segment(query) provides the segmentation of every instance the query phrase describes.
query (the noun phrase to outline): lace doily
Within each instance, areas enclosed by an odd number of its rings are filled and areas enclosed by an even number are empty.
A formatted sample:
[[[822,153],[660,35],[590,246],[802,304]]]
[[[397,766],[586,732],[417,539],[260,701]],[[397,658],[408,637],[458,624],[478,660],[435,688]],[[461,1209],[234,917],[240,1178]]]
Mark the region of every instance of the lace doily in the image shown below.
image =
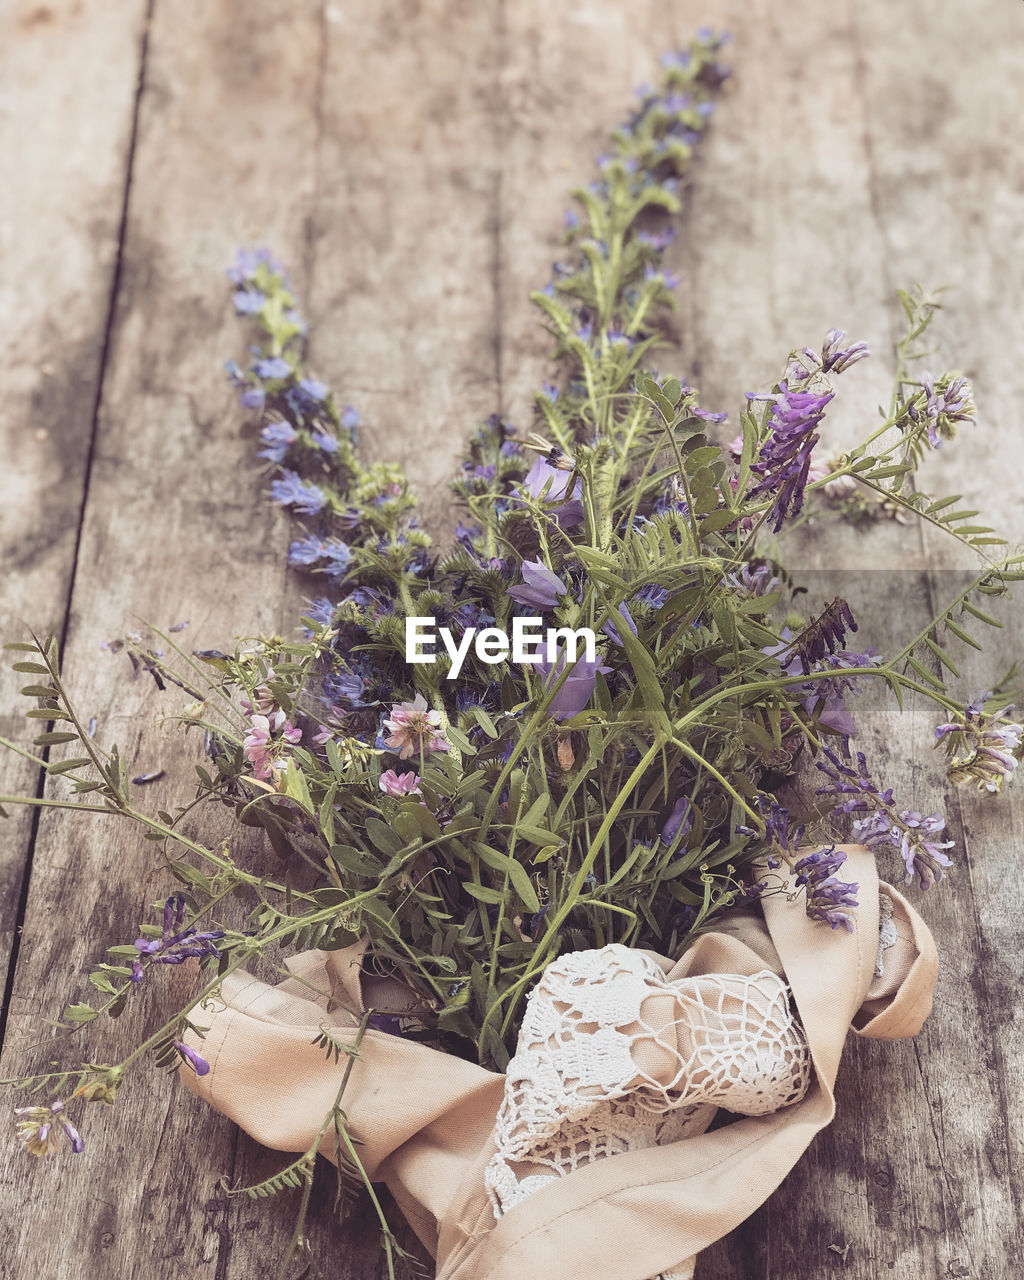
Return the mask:
[[[788,986],[768,969],[751,976],[711,975],[669,983],[650,956],[613,943],[603,949],[570,953],[549,964],[529,999],[516,1052],[507,1069],[504,1099],[493,1130],[497,1150],[485,1169],[485,1184],[497,1219],[534,1192],[596,1159],[702,1134],[719,1106],[742,1115],[764,1115],[802,1099],[810,1083],[810,1058],[801,1027],[790,1009]],[[663,1274],[666,1280],[687,1280],[692,1274],[692,1259]]]
[[[899,935],[897,927],[894,921],[894,902],[887,894],[879,893],[880,916],[879,921],[879,943],[874,974],[880,978],[884,973],[884,952],[899,941]]]

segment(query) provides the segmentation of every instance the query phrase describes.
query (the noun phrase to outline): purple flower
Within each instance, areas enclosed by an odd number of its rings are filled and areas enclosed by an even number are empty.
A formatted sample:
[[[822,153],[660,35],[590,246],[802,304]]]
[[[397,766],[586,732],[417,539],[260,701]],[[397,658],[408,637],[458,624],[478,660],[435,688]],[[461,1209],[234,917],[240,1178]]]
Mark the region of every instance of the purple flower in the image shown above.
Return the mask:
[[[809,918],[828,924],[834,930],[841,927],[852,933],[855,927],[853,917],[845,908],[857,905],[857,883],[840,881],[834,874],[846,860],[846,854],[829,847],[801,858],[794,867],[797,874],[795,885],[805,887],[806,895],[805,911]]]
[[[941,448],[943,441],[955,437],[956,423],[971,420],[977,411],[972,401],[969,384],[962,376],[946,373],[937,380],[926,374],[921,380],[921,392],[907,404],[907,414],[915,423],[926,422],[928,443],[932,449]]]
[[[303,615],[311,621],[321,626],[329,626],[333,620],[336,606],[329,598],[323,597],[313,598]],[[311,638],[312,634],[309,630],[303,628],[307,639]]]
[[[949,723],[938,726],[935,731],[936,742],[941,741],[950,734],[961,734],[968,749],[968,755],[955,757],[950,768],[950,776],[957,784],[970,780],[983,792],[998,793],[1005,782],[1009,781],[1017,768],[1024,731],[1024,725],[1004,719],[1012,709],[1012,705],[990,715],[984,715],[984,705],[993,694],[988,689],[965,707],[964,723]]]
[[[771,795],[760,791],[755,802],[758,811],[764,819],[764,836],[760,837],[756,829],[746,825],[740,825],[735,828],[738,834],[762,838],[769,847],[779,847],[788,854],[799,848],[806,827],[802,824],[791,826],[789,811]]]
[[[290,425],[284,422],[273,422],[264,426],[261,432],[261,439],[267,447],[256,455],[277,463],[282,462],[290,446],[295,442],[295,431]]]
[[[320,381],[309,377],[304,377],[299,381],[298,385],[300,389],[310,400],[318,403],[322,403],[326,400],[328,393],[328,389],[327,385]]]
[[[266,247],[258,247],[253,249],[239,249],[231,266],[227,269],[226,274],[230,282],[243,287],[254,279],[261,266],[265,266],[270,274],[284,277],[284,268]]]
[[[940,814],[925,815],[913,810],[896,811],[892,789],[880,790],[871,779],[863,753],[856,753],[857,769],[852,768],[826,749],[824,762],[815,764],[830,780],[830,785],[818,789],[817,794],[838,797],[833,813],[861,814],[853,824],[854,837],[874,851],[887,844],[899,851],[905,864],[907,883],[917,876],[922,890],[942,879],[942,868],[953,864],[942,850],[952,847],[953,841],[938,841],[933,838],[944,830],[945,822]]]
[[[759,477],[759,482],[749,491],[752,498],[766,493],[775,499],[771,512],[774,521],[773,530],[778,532],[787,516],[795,516],[801,511],[813,449],[820,437],[815,432],[834,393],[816,394],[811,392],[790,390],[787,383],[782,382],[778,394],[768,397],[772,402],[769,420],[769,435],[761,446],[758,458],[751,466],[752,473]]]
[[[578,659],[554,696],[548,708],[551,718],[561,721],[572,718],[586,707],[594,693],[597,673],[608,674],[612,668],[601,665],[599,659],[590,660],[584,656]],[[537,664],[544,678],[543,685],[545,690],[551,689],[559,680],[565,668],[565,656],[563,653],[554,665],[544,658]]]
[[[326,543],[314,534],[293,542],[290,546],[287,557],[288,564],[292,566],[308,566],[314,564],[322,556]]]
[[[619,630],[613,621],[609,620],[600,629],[611,638],[614,643],[622,647],[623,643]],[[618,606],[619,613],[634,636],[638,635],[638,630],[632,618],[626,605],[623,603]]]
[[[538,558],[534,561],[524,561],[522,568],[523,583],[508,588],[508,595],[520,603],[544,609],[553,608],[558,603],[559,597],[565,594],[566,589],[562,581]]]
[[[183,1060],[191,1066],[197,1076],[204,1076],[210,1072],[210,1064],[182,1040],[173,1040],[173,1046],[181,1056]]]
[[[27,1152],[40,1158],[47,1157],[57,1152],[65,1138],[69,1140],[72,1152],[79,1155],[84,1149],[85,1143],[76,1127],[64,1113],[65,1103],[56,1101],[49,1106],[34,1106],[15,1108],[14,1113],[19,1119],[16,1134]]]
[[[261,387],[248,387],[241,392],[240,399],[240,403],[243,408],[259,411],[264,409],[266,401],[266,393]]]
[[[335,436],[327,432],[318,429],[312,431],[311,436],[313,443],[324,452],[331,454],[335,453],[339,447],[337,439]]]
[[[685,797],[680,797],[676,802],[660,833],[660,840],[666,845],[671,845],[678,835],[685,839],[693,825],[693,811],[691,801]]]
[[[560,502],[559,506],[551,508],[551,513],[562,528],[570,528],[583,520],[583,508],[581,499],[582,487],[580,477],[576,477],[571,492],[567,493],[572,477],[572,472],[553,466],[542,457],[537,457],[524,480],[531,497],[548,502]]]
[[[346,666],[328,674],[324,680],[324,686],[329,698],[333,700],[343,700],[355,707],[366,706],[362,699],[367,687],[367,680],[361,675]]]
[[[140,956],[133,963],[132,982],[139,983],[144,976],[143,957],[153,964],[180,965],[187,959],[208,956],[219,957],[220,953],[214,943],[225,936],[224,931],[199,932],[192,926],[183,929],[186,906],[185,896],[176,892],[166,899],[163,915],[162,934],[160,938],[137,938],[134,944]]]
[[[266,300],[265,295],[254,287],[237,291],[232,298],[238,315],[249,315],[258,313],[262,308]]]
[[[283,469],[280,478],[273,481],[271,487],[271,500],[280,506],[291,506],[301,514],[313,515],[323,509],[326,500],[323,491],[315,485],[304,483],[295,471],[288,469]]]
[[[644,587],[633,596],[634,603],[656,610],[661,610],[669,597],[669,590],[654,583]]]
[[[254,367],[257,374],[263,380],[279,380],[287,378],[292,374],[292,368],[288,361],[280,357],[259,359]]]
[[[864,342],[855,343],[847,347],[842,346],[846,342],[847,334],[844,330],[833,328],[827,333],[821,355],[821,363],[824,371],[842,373],[853,364],[870,354],[868,344]]]

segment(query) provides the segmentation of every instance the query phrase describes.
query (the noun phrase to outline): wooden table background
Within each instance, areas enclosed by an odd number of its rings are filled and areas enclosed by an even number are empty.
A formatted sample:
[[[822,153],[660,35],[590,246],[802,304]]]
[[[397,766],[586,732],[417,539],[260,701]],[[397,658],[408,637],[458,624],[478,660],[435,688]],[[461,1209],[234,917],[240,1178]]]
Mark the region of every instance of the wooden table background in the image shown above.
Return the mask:
[[[900,284],[952,285],[935,356],[975,379],[981,426],[929,464],[929,484],[980,499],[1013,542],[1022,538],[1020,298],[1024,297],[1023,7],[1013,0],[793,1],[499,0],[7,0],[0,14],[0,231],[4,333],[0,531],[3,639],[52,628],[64,643],[68,677],[103,741],[120,740],[135,768],[168,770],[146,798],[164,807],[186,797],[191,766],[157,714],[174,706],[98,647],[140,615],[163,625],[189,618],[188,642],[200,648],[291,625],[300,595],[284,569],[288,522],[269,507],[221,363],[244,348],[220,273],[238,243],[267,243],[288,263],[304,297],[315,369],[365,414],[367,454],[400,460],[415,479],[435,531],[453,522],[445,484],[467,431],[495,408],[528,426],[530,394],[545,372],[548,344],[526,299],[558,252],[560,215],[638,83],[702,21],[733,28],[735,77],[698,163],[676,264],[682,272],[677,352],[661,360],[702,386],[706,405],[735,408],[744,390],[769,384],[790,346],[816,342],[836,322],[872,342],[877,356],[848,375],[831,440],[848,439],[886,395]],[[839,1078],[839,1116],[760,1213],[704,1257],[704,1280],[1020,1276],[1022,1119],[1021,785],[995,805],[947,789],[929,747],[929,713],[912,707],[902,723],[880,709],[864,737],[907,805],[947,808],[958,854],[955,875],[921,903],[944,955],[935,1014],[916,1042],[852,1044]],[[227,1200],[217,1180],[254,1181],[281,1163],[175,1085],[143,1073],[114,1112],[89,1110],[86,1153],[37,1163],[0,1142],[0,1276],[52,1280],[231,1280],[272,1274],[291,1229],[294,1201]],[[0,829],[0,960],[5,1076],[61,1053],[46,1029],[107,941],[130,941],[145,904],[166,893],[170,882],[137,834],[101,817],[18,811]],[[804,564],[876,571],[866,622],[882,624],[941,594],[949,555],[930,534],[890,524],[871,539],[819,534],[798,548]],[[374,1228],[364,1215],[337,1229],[325,1177],[315,1196],[310,1277],[377,1278]],[[142,1007],[97,1030],[86,1053],[110,1061],[156,1010]],[[3,671],[1,732],[26,737],[14,674]],[[980,665],[1020,657],[1020,609]],[[0,791],[34,791],[35,772],[5,757]]]

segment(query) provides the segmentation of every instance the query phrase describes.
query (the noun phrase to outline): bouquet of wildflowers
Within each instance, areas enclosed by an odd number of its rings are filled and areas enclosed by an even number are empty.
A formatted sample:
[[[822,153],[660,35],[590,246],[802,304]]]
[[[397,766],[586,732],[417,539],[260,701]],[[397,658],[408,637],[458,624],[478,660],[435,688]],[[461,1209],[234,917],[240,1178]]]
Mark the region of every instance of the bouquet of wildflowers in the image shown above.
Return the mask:
[[[927,496],[912,482],[919,462],[975,417],[970,388],[959,374],[914,377],[912,361],[937,305],[921,291],[900,295],[907,322],[890,409],[859,446],[823,462],[819,443],[845,374],[869,352],[838,329],[784,359],[777,383],[749,395],[732,427],[687,384],[654,368],[675,281],[664,262],[684,181],[724,80],[720,38],[703,32],[688,49],[665,58],[662,85],[644,90],[567,219],[565,255],[533,299],[551,336],[557,373],[539,389],[526,435],[495,415],[475,431],[453,488],[464,509],[452,547],[438,548],[417,521],[415,499],[399,467],[359,461],[360,418],[304,365],[304,323],[284,269],[266,250],[241,252],[230,273],[235,309],[259,335],[251,361],[227,366],[254,421],[272,500],[298,521],[287,559],[312,584],[299,638],[261,637],[227,651],[190,652],[172,632],[117,640],[137,671],[182,690],[181,725],[203,745],[195,799],[176,812],[147,813],[116,749],[91,736],[63,682],[53,640],[13,644],[54,787],[47,800],[130,820],[164,852],[176,883],[90,977],[95,997],[67,1007],[69,1028],[116,1014],[162,967],[196,960],[203,976],[192,997],[118,1065],[89,1063],[15,1082],[40,1098],[18,1109],[20,1139],[37,1156],[83,1145],[69,1111],[88,1101],[112,1102],[125,1072],[146,1056],[204,1074],[202,1005],[235,969],[313,947],[328,951],[366,940],[366,966],[413,992],[416,1013],[374,1008],[362,1025],[421,1040],[501,1071],[513,1055],[528,993],[558,955],[617,943],[676,956],[732,908],[794,889],[822,931],[849,929],[858,891],[834,843],[843,826],[900,876],[927,889],[955,859],[940,815],[921,813],[875,778],[868,758],[851,750],[856,696],[868,683],[932,700],[952,779],[997,793],[1021,759],[1023,730],[993,691],[964,706],[946,688],[950,645],[995,622],[984,606],[1020,578],[1024,562],[950,496]],[[977,553],[978,571],[920,632],[885,654],[858,645],[852,608],[838,596],[799,613],[780,543],[813,512],[860,524],[897,515],[934,524]],[[281,864],[269,872],[182,830],[197,804],[225,805],[239,826],[262,828]],[[253,1193],[310,1184],[310,1155]],[[816,779],[814,802],[796,814],[789,786],[799,774]]]

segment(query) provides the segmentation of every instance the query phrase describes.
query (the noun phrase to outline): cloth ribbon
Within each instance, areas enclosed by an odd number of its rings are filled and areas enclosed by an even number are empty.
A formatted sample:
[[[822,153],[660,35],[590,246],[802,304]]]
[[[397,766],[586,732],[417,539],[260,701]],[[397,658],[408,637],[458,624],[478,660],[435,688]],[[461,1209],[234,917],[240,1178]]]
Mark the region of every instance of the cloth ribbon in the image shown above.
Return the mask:
[[[394,1035],[367,1028],[342,1102],[368,1176],[384,1182],[437,1263],[437,1280],[520,1280],[523,1274],[543,1274],[553,1280],[638,1280],[669,1273],[742,1222],[771,1194],[835,1111],[833,1087],[847,1033],[890,1039],[916,1034],[930,1011],[938,958],[928,928],[901,894],[877,879],[872,853],[849,845],[846,869],[861,885],[852,934],[809,921],[798,891],[766,897],[757,909],[732,911],[676,960],[642,952],[657,1000],[643,1010],[644,1035],[633,1062],[632,1089],[652,1099],[674,1098],[672,1113],[704,1108],[700,1122],[651,1145],[615,1151],[559,1174],[542,1165],[546,1184],[497,1215],[492,1162],[501,1157],[499,1120],[506,1098],[506,1077]],[[344,1063],[333,1063],[314,1042],[323,1027],[354,1028],[371,1002],[365,988],[362,945],[339,952],[309,952],[289,962],[294,977],[275,988],[243,973],[226,977],[221,998],[204,1009],[207,1035],[191,1042],[212,1067],[202,1078],[183,1068],[184,1082],[265,1145],[290,1153],[308,1149],[336,1098]],[[767,1114],[750,1114],[706,1133],[706,1118],[717,1103],[730,1104],[719,1084],[704,1096],[678,1103],[681,1065],[694,1076],[694,1029],[678,1011],[707,978],[747,981],[765,973],[778,976],[791,992],[809,1065],[797,1099]],[[761,1079],[795,1079],[778,1068],[785,1055],[769,1054]]]

